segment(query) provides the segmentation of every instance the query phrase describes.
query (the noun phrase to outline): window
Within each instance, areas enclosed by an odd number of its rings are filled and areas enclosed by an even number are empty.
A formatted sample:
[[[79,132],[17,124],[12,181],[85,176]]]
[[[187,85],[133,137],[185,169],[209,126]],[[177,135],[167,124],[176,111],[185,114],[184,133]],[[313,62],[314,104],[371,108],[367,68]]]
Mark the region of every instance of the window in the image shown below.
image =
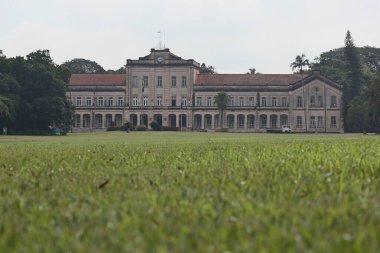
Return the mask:
[[[297,96],[297,100],[296,107],[303,107],[303,101],[302,96]]]
[[[244,97],[239,97],[239,106],[244,106]]]
[[[98,102],[98,106],[104,106],[104,97],[98,97],[97,102]]]
[[[138,79],[138,77],[137,76],[133,76],[132,79],[132,85],[130,86],[134,87],[137,87]]]
[[[132,105],[134,106],[138,106],[138,98],[135,94],[135,96],[133,96],[132,101]]]
[[[310,119],[310,128],[315,128],[316,127],[315,116],[311,116]]]
[[[187,77],[186,76],[182,76],[182,81],[181,86],[183,87],[187,87]]]
[[[196,106],[202,106],[202,97],[196,97]]]
[[[145,96],[143,98],[143,106],[148,106],[148,98],[149,97]]]
[[[162,106],[162,96],[157,96],[156,101],[157,106]]]
[[[171,102],[171,106],[176,106],[176,96],[172,96]]]
[[[79,114],[76,114],[75,117],[75,127],[81,127],[81,118]]]
[[[323,128],[323,117],[322,116],[318,116],[317,119],[317,128]]]
[[[254,97],[249,97],[248,103],[249,102],[248,106],[255,106],[255,101]]]
[[[254,116],[253,115],[249,115],[247,119],[248,123],[248,128],[254,128]]]
[[[261,115],[260,118],[260,128],[261,128],[265,129],[267,126],[267,116],[265,115]]]
[[[148,82],[148,76],[143,76],[142,85],[144,87],[148,87],[149,83]]]
[[[281,100],[281,106],[283,107],[287,107],[287,98],[286,97],[282,97]]]
[[[267,98],[265,97],[261,97],[261,106],[263,106],[263,107],[267,106]]]
[[[277,106],[277,97],[272,97],[272,106],[275,106],[273,107]]]
[[[315,107],[316,105],[316,97],[314,96],[310,96],[310,105],[311,107]]]
[[[206,98],[207,106],[212,106],[212,97],[208,97]]]
[[[235,104],[235,98],[231,96],[230,97],[230,106],[234,106]]]
[[[157,88],[162,88],[162,76],[157,76]]]
[[[330,127],[333,128],[337,128],[336,120],[336,116],[331,116],[330,125],[331,123]]]
[[[331,103],[330,107],[332,108],[336,108],[337,106],[337,100],[336,96],[331,96]]]
[[[318,96],[317,99],[317,106],[319,107],[323,107],[323,96]]]
[[[108,97],[108,104],[106,105],[110,106],[113,106],[113,97]]]
[[[124,97],[118,97],[118,106],[124,106]]]
[[[92,106],[92,98],[90,97],[86,97],[86,106]]]
[[[302,116],[297,116],[296,121],[296,127],[298,128],[302,128],[303,126],[303,121]]]
[[[238,128],[244,128],[244,116],[238,116]]]
[[[82,106],[82,97],[76,97],[76,106]]]
[[[176,81],[176,79],[177,81],[176,76],[172,76],[171,79],[171,85],[172,87],[176,87],[177,86]]]
[[[181,101],[181,106],[187,106],[187,96],[182,96]]]

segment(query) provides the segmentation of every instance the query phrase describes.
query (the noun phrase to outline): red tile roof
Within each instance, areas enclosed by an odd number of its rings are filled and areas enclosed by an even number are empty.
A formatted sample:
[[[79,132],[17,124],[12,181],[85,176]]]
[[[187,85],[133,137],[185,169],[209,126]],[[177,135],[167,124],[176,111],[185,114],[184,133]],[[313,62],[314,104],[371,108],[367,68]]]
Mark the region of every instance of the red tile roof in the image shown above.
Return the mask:
[[[253,75],[249,74],[198,74],[194,85],[203,86],[207,86],[211,85],[215,86],[234,85],[259,86],[268,85],[283,86],[291,84],[296,82],[302,79],[300,74],[257,74]]]
[[[69,85],[119,85],[123,86],[126,85],[126,74],[72,74],[70,78]]]

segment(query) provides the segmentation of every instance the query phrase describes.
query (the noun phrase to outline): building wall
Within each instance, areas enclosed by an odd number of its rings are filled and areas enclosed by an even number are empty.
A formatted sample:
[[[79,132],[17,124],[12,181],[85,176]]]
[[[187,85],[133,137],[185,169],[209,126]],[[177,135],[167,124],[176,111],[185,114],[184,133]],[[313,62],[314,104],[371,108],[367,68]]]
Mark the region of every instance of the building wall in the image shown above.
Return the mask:
[[[298,132],[342,132],[342,122],[340,109],[342,92],[339,85],[331,85],[331,82],[318,74],[317,77],[293,88],[289,86],[277,88],[269,85],[265,88],[253,86],[245,86],[243,90],[235,85],[225,85],[218,90],[212,89],[207,89],[207,85],[200,89],[195,85],[196,77],[199,72],[196,61],[191,63],[192,60],[174,60],[169,64],[156,64],[154,52],[142,60],[128,61],[126,69],[127,76],[125,86],[101,86],[97,85],[71,86],[68,95],[76,105],[78,97],[82,97],[82,104],[76,106],[74,130],[79,131],[93,131],[97,129],[105,129],[110,126],[120,126],[127,122],[131,122],[134,127],[141,125],[149,126],[151,122],[155,121],[164,126],[175,126],[188,130],[213,129],[222,127],[234,132],[264,132],[269,129],[276,130],[286,126]],[[213,96],[224,89],[234,102],[229,105],[222,118],[214,103]],[[109,105],[108,100],[112,96],[114,105]],[[176,86],[172,85],[173,76],[176,78]],[[99,97],[104,99],[103,105],[99,104]],[[182,78],[186,78],[186,85],[182,85]],[[169,52],[165,51],[166,57],[170,57]],[[159,104],[157,97],[161,97],[161,104]],[[91,102],[87,103],[87,97],[91,98]],[[149,64],[140,64],[140,62],[148,62]],[[147,83],[142,84],[145,77]],[[161,84],[157,82],[161,77]],[[123,101],[119,103],[119,96]],[[219,124],[223,118],[223,125]],[[178,66],[174,63],[178,61]],[[174,103],[172,98],[176,98]]]

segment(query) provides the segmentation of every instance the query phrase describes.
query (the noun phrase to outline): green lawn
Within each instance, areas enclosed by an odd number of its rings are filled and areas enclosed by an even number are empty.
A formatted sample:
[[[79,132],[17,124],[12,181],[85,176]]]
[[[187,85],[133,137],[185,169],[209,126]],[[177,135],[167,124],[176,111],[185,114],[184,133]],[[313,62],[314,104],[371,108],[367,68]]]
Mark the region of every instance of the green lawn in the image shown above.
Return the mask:
[[[380,137],[372,135],[272,134],[189,133],[153,132],[109,132],[99,133],[70,134],[66,136],[38,137],[0,136],[0,252],[357,252],[380,252]]]

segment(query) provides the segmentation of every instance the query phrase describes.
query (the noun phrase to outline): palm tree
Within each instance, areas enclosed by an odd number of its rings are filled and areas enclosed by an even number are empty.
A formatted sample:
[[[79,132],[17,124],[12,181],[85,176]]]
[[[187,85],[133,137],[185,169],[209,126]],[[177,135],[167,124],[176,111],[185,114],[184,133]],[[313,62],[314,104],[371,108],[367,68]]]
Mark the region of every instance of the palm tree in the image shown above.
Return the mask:
[[[296,56],[295,61],[290,64],[290,65],[292,68],[292,70],[298,69],[299,73],[301,74],[301,78],[303,94],[303,101],[305,120],[305,126],[306,132],[308,131],[307,124],[307,116],[306,109],[305,92],[304,85],[303,70],[305,66],[305,68],[309,67],[310,64],[308,59],[304,59],[306,58],[305,54],[300,55],[302,56],[298,55]]]
[[[223,92],[220,92],[216,95],[214,97],[214,105],[216,105],[219,111],[220,119],[220,128],[223,128],[224,116],[224,112],[226,109],[229,102],[230,97],[229,96],[227,93],[222,91]]]

